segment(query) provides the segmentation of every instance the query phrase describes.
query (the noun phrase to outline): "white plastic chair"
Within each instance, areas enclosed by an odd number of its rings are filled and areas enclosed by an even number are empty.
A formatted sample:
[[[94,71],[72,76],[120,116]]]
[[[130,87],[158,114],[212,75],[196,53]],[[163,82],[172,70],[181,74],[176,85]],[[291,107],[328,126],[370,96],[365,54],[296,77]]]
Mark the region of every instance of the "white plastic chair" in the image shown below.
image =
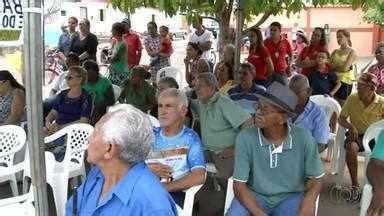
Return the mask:
[[[200,190],[203,185],[196,185],[198,186],[194,186],[186,190],[184,190],[185,194],[184,204],[182,209],[180,206],[177,206],[178,214],[180,216],[192,216],[193,211],[194,199],[196,193]]]
[[[159,70],[156,77],[156,83],[157,83],[163,78],[167,77],[171,77],[175,79],[179,86],[181,86],[182,82],[182,80],[181,71],[175,67],[169,66],[170,67],[165,67]]]
[[[372,199],[373,194],[372,193],[372,186],[370,184],[366,184],[363,189],[361,201],[360,216],[366,216],[366,213],[368,209]]]
[[[2,215],[8,215],[27,216],[34,216],[35,214],[35,209],[33,205],[33,201],[34,199],[32,191],[29,193],[14,197],[10,198],[2,199],[0,201],[0,211]]]
[[[112,84],[114,96],[115,97],[115,101],[117,102],[122,90],[121,89],[119,86]]]
[[[68,180],[79,175],[84,182],[86,175],[84,163],[84,153],[87,148],[89,138],[94,129],[91,125],[82,123],[77,123],[68,126],[60,130],[54,134],[44,139],[44,143],[49,143],[63,136],[67,135],[65,156],[62,162],[57,162],[54,158],[53,154],[49,152],[46,152],[46,157],[47,183],[51,185],[55,201],[58,216],[65,215],[65,204],[67,200],[68,184]],[[30,172],[28,168],[25,176],[30,177]]]
[[[314,95],[309,98],[313,101],[313,102],[322,107],[327,117],[328,125],[330,122],[333,114],[336,113],[337,117],[339,116],[341,111],[341,107],[337,101],[331,97],[327,97],[323,95]],[[336,137],[336,133],[331,133],[330,141],[329,144],[327,152],[327,158],[331,158],[332,160],[332,167],[335,167],[335,164],[337,160],[338,150],[339,149],[335,149]],[[336,124],[336,132],[338,129],[338,124]],[[332,158],[331,156],[332,153]]]
[[[23,128],[13,125],[5,125],[0,127],[0,164],[3,164],[0,167],[0,182],[10,181],[12,192],[14,197],[18,195],[18,190],[16,177],[16,173],[24,169],[22,163],[15,165],[14,160],[15,153],[21,150],[25,144],[26,140],[26,134]]]
[[[234,198],[233,181],[233,177],[230,177],[228,180],[227,189],[226,198],[225,200],[224,215],[226,215]],[[315,216],[317,216],[319,201],[319,195],[316,200],[315,212]]]

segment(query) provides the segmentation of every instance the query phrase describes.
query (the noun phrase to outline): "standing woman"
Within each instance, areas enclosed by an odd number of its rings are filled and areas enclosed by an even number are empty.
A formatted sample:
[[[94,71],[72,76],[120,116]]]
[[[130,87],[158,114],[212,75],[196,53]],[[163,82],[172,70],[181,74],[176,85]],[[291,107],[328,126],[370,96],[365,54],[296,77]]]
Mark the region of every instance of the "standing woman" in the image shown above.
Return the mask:
[[[310,72],[316,70],[316,66],[317,64],[316,60],[317,56],[317,53],[321,51],[324,52],[328,52],[328,49],[326,41],[326,37],[324,29],[320,27],[316,27],[313,32],[311,38],[310,45],[304,48],[300,54],[296,62],[296,66],[300,68],[302,70],[301,73],[307,76],[309,76]]]
[[[115,41],[110,58],[111,63],[110,67],[110,71],[108,77],[109,80],[115,85],[121,86],[125,80],[127,80],[130,74],[128,69],[127,50],[126,43],[124,42],[122,37],[125,31],[125,27],[124,24],[120,23],[117,22],[112,25],[112,34]]]
[[[0,70],[0,126],[9,124],[18,125],[21,121],[25,120],[25,114],[24,110],[25,104],[25,89],[22,85],[18,83],[9,71],[5,70]]]
[[[151,78],[153,82],[155,82],[157,73],[162,68],[170,66],[170,60],[169,56],[163,56],[159,55],[160,50],[161,46],[161,39],[157,29],[157,24],[152,21],[147,24],[148,37],[145,37],[144,44],[146,50],[148,54],[151,58],[151,60],[155,59],[159,59],[152,65],[151,70]]]
[[[342,105],[346,99],[351,93],[353,85],[353,82],[355,79],[353,68],[353,64],[354,64],[357,58],[356,52],[351,48],[352,44],[350,38],[350,34],[347,30],[343,29],[339,29],[337,32],[337,41],[340,47],[332,52],[331,57],[331,61],[330,61],[332,69],[336,72],[341,82],[341,86],[334,96],[337,101]]]
[[[251,28],[248,33],[248,35],[250,42],[250,47],[248,59],[247,59],[249,63],[250,63],[255,67],[256,71],[255,83],[259,85],[261,85],[266,86],[268,78],[274,73],[274,68],[272,60],[270,54],[268,50],[264,45],[263,41],[262,34],[259,28]]]
[[[235,46],[232,44],[228,44],[224,47],[223,60],[218,63],[215,68],[214,73],[218,81],[219,92],[226,94],[229,89],[232,88],[234,77],[233,79],[234,73],[234,64]]]
[[[205,60],[202,56],[203,52],[197,43],[188,42],[186,53],[187,54],[185,59],[184,60],[186,71],[186,80],[190,87],[193,87],[194,81],[198,75],[198,74],[203,73],[209,72],[210,70],[210,66],[206,59]]]
[[[96,54],[97,50],[98,42],[96,35],[92,34],[90,31],[90,23],[88,19],[84,19],[80,21],[79,25],[80,33],[74,37],[71,43],[70,50],[70,52],[72,52],[76,53],[79,57],[81,62],[83,62],[86,60],[90,59],[96,61]]]

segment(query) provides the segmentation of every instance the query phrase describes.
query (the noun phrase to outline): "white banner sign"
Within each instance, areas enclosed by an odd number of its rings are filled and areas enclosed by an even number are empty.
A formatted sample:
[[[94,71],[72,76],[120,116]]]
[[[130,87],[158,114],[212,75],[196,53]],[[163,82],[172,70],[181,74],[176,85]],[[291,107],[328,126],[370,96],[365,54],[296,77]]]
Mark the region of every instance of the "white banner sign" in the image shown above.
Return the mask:
[[[23,26],[23,16],[22,9],[21,0],[0,0],[0,30],[21,30]]]

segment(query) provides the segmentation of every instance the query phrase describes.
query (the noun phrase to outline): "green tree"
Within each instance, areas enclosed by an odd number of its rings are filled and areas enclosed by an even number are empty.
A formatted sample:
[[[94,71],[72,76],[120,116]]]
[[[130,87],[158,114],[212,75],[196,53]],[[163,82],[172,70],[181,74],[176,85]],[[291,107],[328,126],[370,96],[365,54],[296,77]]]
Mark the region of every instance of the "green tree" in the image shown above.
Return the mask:
[[[378,4],[374,7],[367,9],[364,14],[363,18],[368,22],[383,26],[384,26],[384,2],[380,2],[382,3]]]
[[[133,13],[138,7],[147,7],[156,8],[171,16],[172,16],[178,13],[186,14],[189,20],[198,15],[217,21],[219,25],[219,41],[220,47],[230,41],[230,21],[236,9],[236,0],[110,0],[111,5],[115,8],[117,8],[124,12]],[[305,8],[305,4],[309,0],[242,0],[244,16],[243,25],[245,20],[248,20],[252,17],[262,15],[255,25],[251,26],[247,29],[242,28],[244,33],[250,28],[255,26],[259,26],[267,20],[270,15],[285,14],[288,16],[291,14],[296,13]],[[312,0],[312,4],[315,6],[321,6],[329,4],[350,4],[354,9],[359,7],[368,8],[377,3],[377,0]]]

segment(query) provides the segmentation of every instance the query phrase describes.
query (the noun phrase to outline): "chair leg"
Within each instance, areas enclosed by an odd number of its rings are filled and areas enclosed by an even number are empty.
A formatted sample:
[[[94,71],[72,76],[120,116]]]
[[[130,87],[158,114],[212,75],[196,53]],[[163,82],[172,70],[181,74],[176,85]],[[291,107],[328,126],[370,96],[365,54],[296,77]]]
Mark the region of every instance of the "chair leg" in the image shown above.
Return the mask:
[[[27,180],[27,177],[24,177],[23,180],[23,191],[22,189],[23,194],[26,194],[28,191],[28,185],[29,187],[28,183],[29,184]]]
[[[372,186],[368,184],[364,186],[361,201],[360,216],[365,216],[371,201],[372,197]]]
[[[13,194],[13,196],[18,196],[18,194],[19,196],[17,183],[15,175],[12,175],[10,182],[11,189]]]

